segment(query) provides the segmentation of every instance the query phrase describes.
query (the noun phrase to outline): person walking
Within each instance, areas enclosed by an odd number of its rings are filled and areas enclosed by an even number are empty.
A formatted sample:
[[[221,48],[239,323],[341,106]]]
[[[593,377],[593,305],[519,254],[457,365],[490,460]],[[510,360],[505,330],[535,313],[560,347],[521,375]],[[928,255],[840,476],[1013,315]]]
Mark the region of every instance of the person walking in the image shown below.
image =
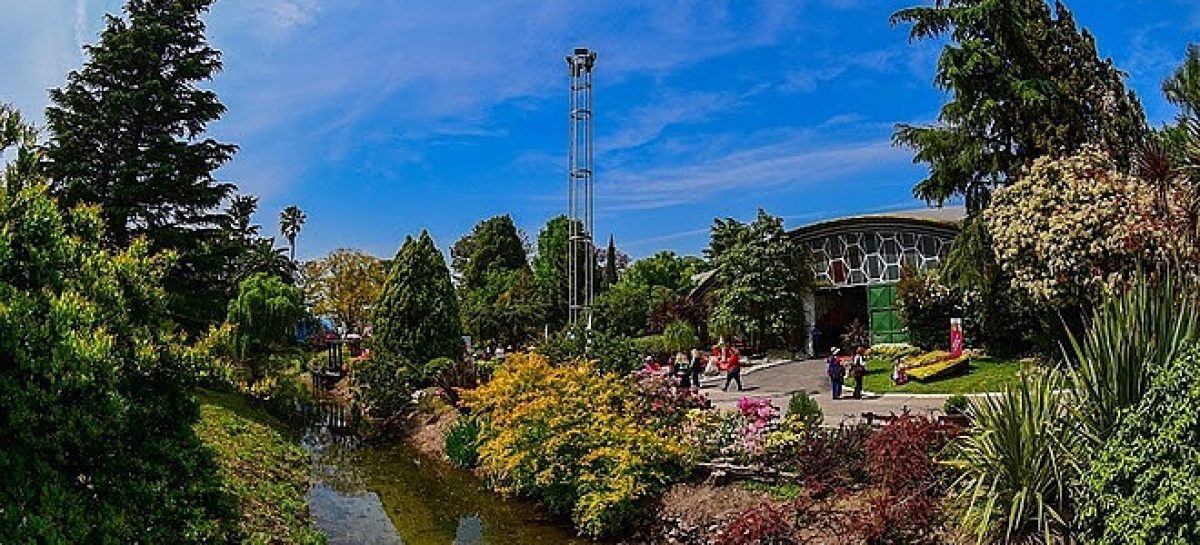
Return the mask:
[[[673,377],[681,380],[681,387],[685,389],[690,387],[690,363],[686,354],[682,351],[678,351],[674,357],[674,363],[672,371]]]
[[[728,354],[724,362],[724,367],[726,371],[726,382],[723,391],[727,391],[732,380],[737,382],[738,391],[743,391],[743,386],[740,377],[740,360],[739,353],[736,347],[729,347]]]
[[[846,368],[838,358],[837,355],[839,351],[838,348],[833,348],[827,362],[827,373],[831,382],[831,387],[832,399],[841,399],[843,386],[846,374]]]
[[[865,354],[865,348],[859,347],[854,355],[850,369],[850,373],[851,377],[854,381],[854,390],[853,395],[854,399],[861,399],[862,395],[863,381],[866,373]]]
[[[700,381],[701,375],[705,368],[707,362],[703,352],[698,349],[693,349],[691,352],[690,369],[691,383],[695,389],[699,390],[701,386]]]

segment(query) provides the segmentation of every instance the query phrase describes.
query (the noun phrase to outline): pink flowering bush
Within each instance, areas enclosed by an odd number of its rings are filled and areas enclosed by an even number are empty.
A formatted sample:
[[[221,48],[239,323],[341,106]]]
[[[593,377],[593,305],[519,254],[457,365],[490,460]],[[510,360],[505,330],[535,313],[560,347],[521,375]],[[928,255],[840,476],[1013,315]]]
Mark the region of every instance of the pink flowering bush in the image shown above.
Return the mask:
[[[738,402],[738,411],[692,411],[684,422],[683,431],[688,443],[700,457],[709,459],[720,458],[731,459],[740,463],[755,463],[761,460],[771,423],[779,415],[779,409],[773,406],[769,399],[758,399],[744,398]]]
[[[679,379],[648,371],[636,371],[630,375],[630,388],[633,394],[632,403],[639,419],[657,428],[676,427],[682,423],[690,410],[711,408],[711,404],[706,395],[696,390],[679,387]]]

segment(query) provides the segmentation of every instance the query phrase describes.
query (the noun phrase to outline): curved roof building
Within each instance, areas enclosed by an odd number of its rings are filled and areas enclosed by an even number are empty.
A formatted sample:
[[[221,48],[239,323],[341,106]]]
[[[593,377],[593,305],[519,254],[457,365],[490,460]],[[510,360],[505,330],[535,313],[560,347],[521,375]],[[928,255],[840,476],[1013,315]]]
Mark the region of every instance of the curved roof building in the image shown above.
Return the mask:
[[[830,219],[791,230],[790,235],[812,251],[814,273],[818,288],[806,308],[807,323],[813,324],[811,351],[816,354],[841,343],[841,336],[853,331],[856,320],[869,333],[869,343],[908,342],[908,335],[896,311],[896,287],[905,266],[924,271],[935,267],[946,257],[966,216],[962,207],[945,207],[892,212]]]

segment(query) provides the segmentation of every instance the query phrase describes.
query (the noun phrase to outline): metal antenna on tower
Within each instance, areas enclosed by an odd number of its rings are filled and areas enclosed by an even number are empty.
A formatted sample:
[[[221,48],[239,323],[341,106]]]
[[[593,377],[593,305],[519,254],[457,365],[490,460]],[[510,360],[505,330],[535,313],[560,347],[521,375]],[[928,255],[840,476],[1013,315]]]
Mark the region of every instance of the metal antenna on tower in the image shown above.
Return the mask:
[[[593,148],[592,73],[597,53],[586,48],[575,48],[572,54],[566,57],[570,78],[570,118],[569,125],[570,139],[568,172],[569,176],[569,257],[568,261],[569,293],[569,318],[572,325],[582,322],[590,329],[592,320],[592,308],[594,293],[594,278],[596,254],[593,237]]]

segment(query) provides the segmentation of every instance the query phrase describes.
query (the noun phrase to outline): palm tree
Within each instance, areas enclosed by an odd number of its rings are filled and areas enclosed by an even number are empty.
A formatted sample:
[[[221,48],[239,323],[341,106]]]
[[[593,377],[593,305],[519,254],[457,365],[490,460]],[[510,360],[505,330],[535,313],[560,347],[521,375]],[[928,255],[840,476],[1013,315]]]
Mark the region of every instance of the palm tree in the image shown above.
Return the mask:
[[[295,262],[295,241],[301,229],[307,218],[305,214],[295,205],[290,205],[281,211],[280,218],[280,226],[281,234],[288,240],[290,252],[290,259]]]

